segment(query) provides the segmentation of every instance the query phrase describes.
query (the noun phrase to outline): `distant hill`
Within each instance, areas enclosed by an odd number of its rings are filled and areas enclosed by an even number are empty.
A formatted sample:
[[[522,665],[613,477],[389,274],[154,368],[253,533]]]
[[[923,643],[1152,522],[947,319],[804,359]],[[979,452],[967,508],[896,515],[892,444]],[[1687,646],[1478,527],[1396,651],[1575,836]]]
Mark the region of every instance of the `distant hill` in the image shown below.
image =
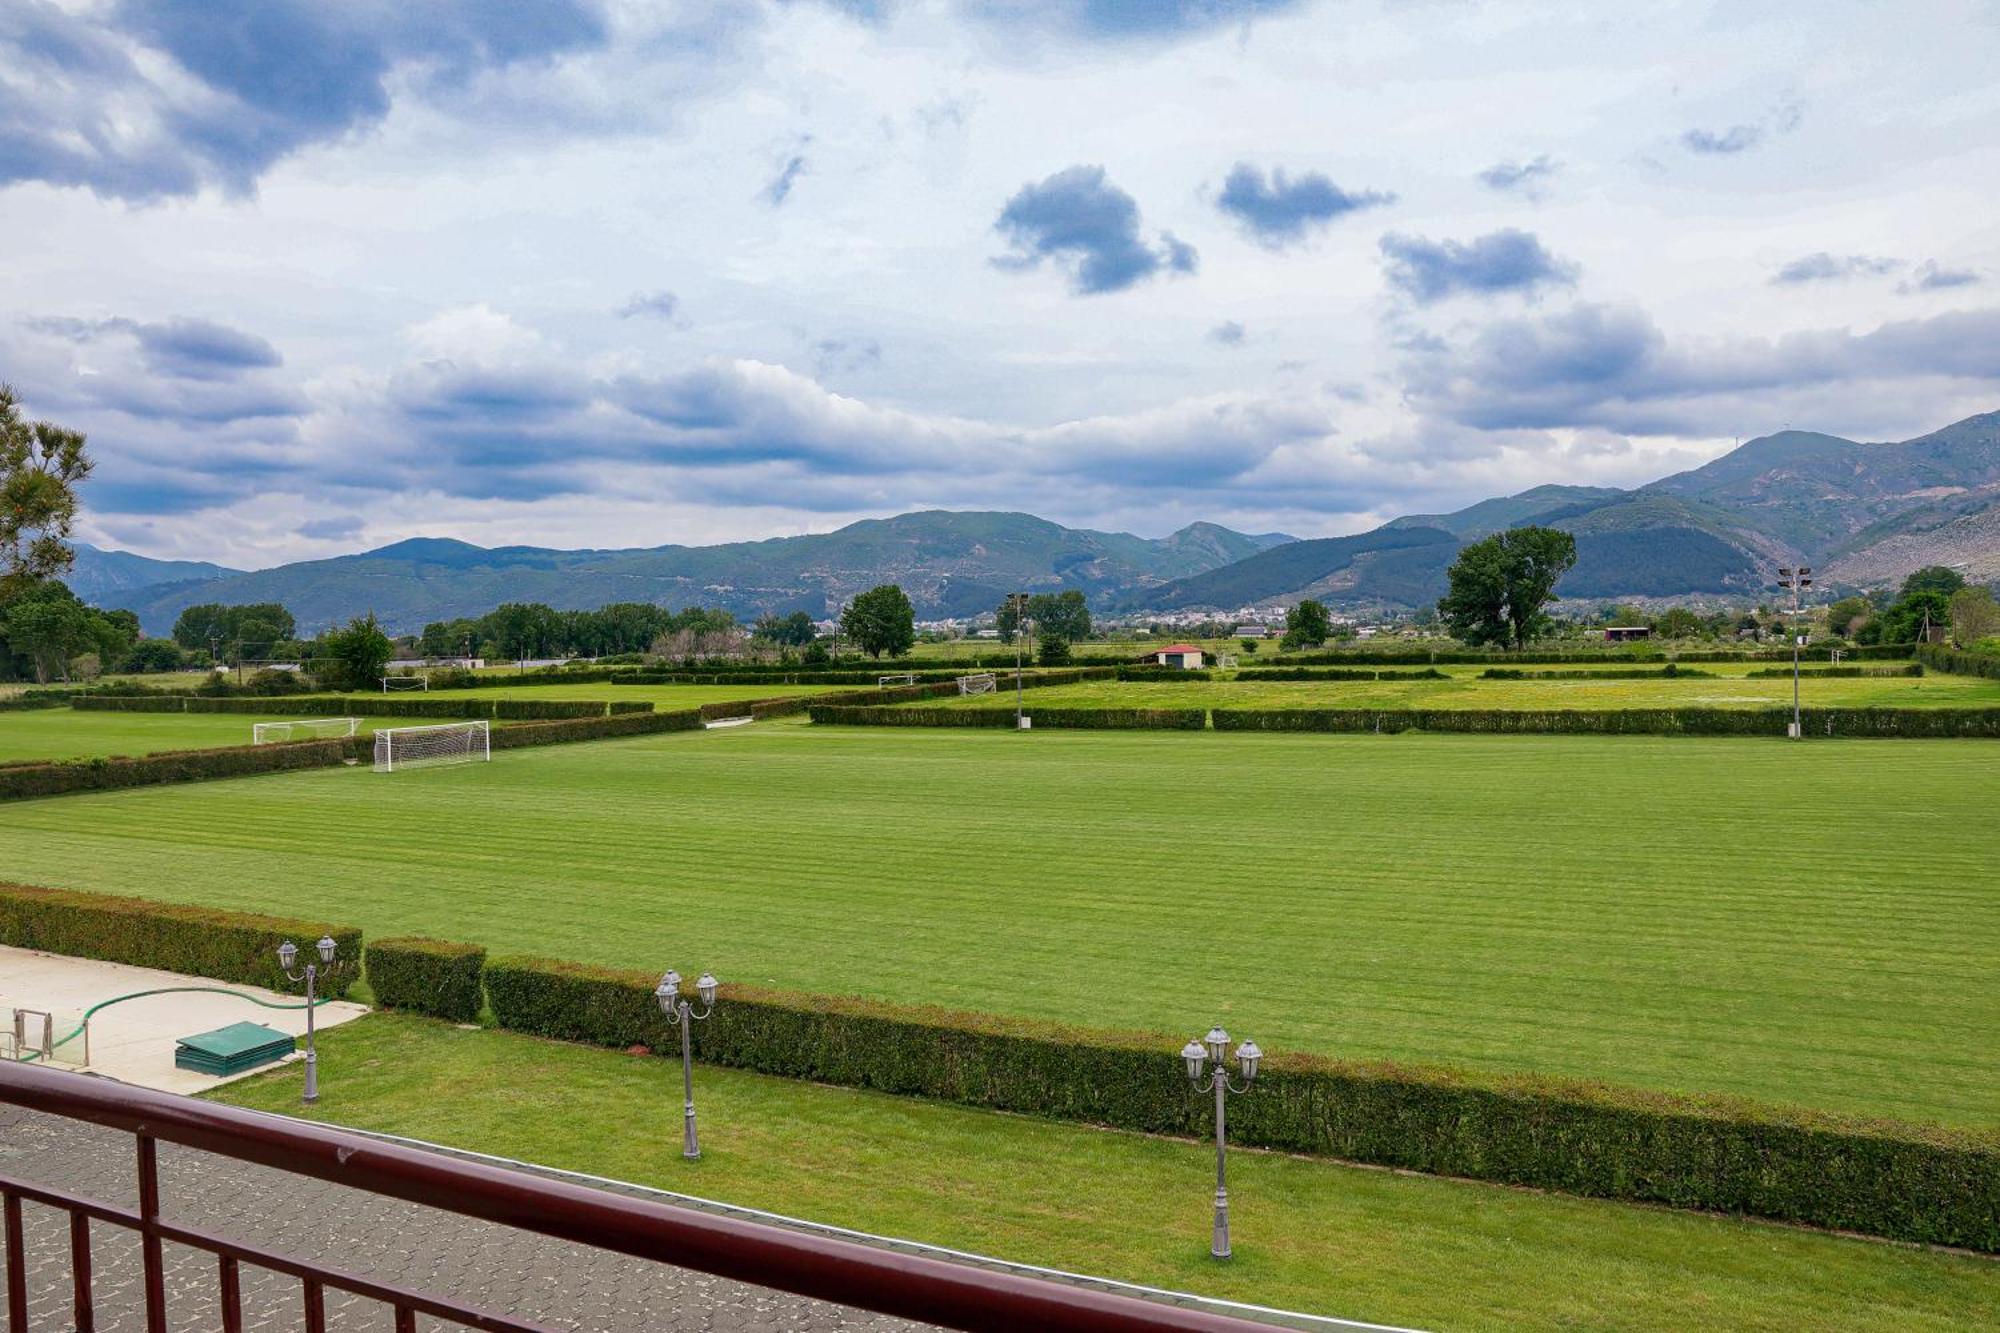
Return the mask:
[[[169,584],[209,581],[238,575],[242,572],[207,562],[158,560],[122,551],[101,549],[82,542],[74,543],[76,560],[63,580],[82,601],[112,607],[142,590]]]
[[[1513,526],[1536,522],[1569,530],[1578,540],[1578,563],[1559,587],[1563,597],[1597,599],[1751,596],[1768,589],[1776,566],[1805,562],[1819,568],[1822,584],[1891,585],[1922,564],[1949,563],[1980,579],[2000,578],[2000,414],[1990,412],[1901,443],[1863,443],[1825,434],[1789,431],[1748,441],[1720,459],[1633,490],[1548,485],[1478,503],[1453,513],[1408,516],[1356,537],[1296,543],[1133,595],[1135,609],[1221,609],[1316,596],[1347,606],[1404,609],[1427,604],[1439,595],[1458,545]],[[1420,535],[1414,542],[1390,542],[1393,534]]]
[[[1022,513],[928,511],[851,524],[836,532],[702,547],[677,545],[622,550],[565,550],[531,547],[484,548],[448,538],[415,538],[361,554],[291,564],[196,584],[142,591],[124,599],[150,632],[164,632],[187,604],[280,601],[309,633],[372,609],[396,633],[419,629],[429,621],[480,614],[505,601],[541,601],[560,608],[586,608],[617,601],[724,606],[745,618],[803,610],[817,617],[833,615],[855,593],[882,582],[899,582],[911,596],[922,619],[991,611],[1008,591],[1080,588],[1099,605],[1139,590],[1237,561],[1286,538],[1250,536],[1201,522],[1159,539],[1072,529]]]

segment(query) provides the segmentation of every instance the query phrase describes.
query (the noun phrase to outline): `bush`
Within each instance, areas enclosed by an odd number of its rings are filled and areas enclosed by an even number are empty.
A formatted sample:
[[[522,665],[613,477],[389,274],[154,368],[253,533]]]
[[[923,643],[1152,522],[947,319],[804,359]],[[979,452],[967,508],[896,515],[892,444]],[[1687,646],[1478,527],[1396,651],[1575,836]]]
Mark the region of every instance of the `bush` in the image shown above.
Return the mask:
[[[1116,679],[1120,681],[1175,684],[1211,681],[1215,678],[1213,670],[1203,668],[1177,668],[1157,666],[1121,666],[1116,669]]]
[[[2000,1135],[1819,1114],[1728,1099],[1648,1093],[1570,1081],[1280,1055],[1269,1057],[1256,1091],[1231,1105],[1231,1136],[1240,1144],[1573,1193],[1750,1214],[1924,1242],[2000,1251]],[[784,1076],[1154,1133],[1196,1136],[1207,1131],[1207,1100],[1190,1094],[1177,1054],[1179,1037],[1089,1031],[1021,1020],[725,985],[712,1019],[693,1028],[694,1051],[705,1061]],[[671,1047],[674,1036],[653,1000],[651,975],[513,957],[488,964],[489,1001],[500,1026],[534,1035],[611,1046]]]
[[[1402,670],[1376,671],[1358,669],[1290,667],[1286,668],[1253,668],[1239,671],[1237,679],[1247,681],[1316,681],[1331,682],[1440,680],[1449,678],[1445,673],[1432,668],[1414,671]]]
[[[218,779],[337,765],[359,756],[367,738],[315,740],[163,753],[140,757],[97,758],[73,762],[18,765],[0,768],[0,801],[35,798],[148,785]]]
[[[1902,665],[1885,667],[1833,666],[1800,667],[1797,674],[1806,678],[1881,678],[1922,677],[1926,671],[1924,665],[1918,661]],[[1755,669],[1746,673],[1746,678],[1793,678],[1794,672],[1790,666]]]
[[[2000,678],[2000,655],[1956,650],[1940,645],[1921,645],[1915,652],[1920,664],[1945,673],[1993,678]]]
[[[0,696],[0,712],[15,711],[29,711],[62,707],[70,703],[70,697],[66,691],[34,691],[12,696]]]
[[[814,724],[923,727],[1013,727],[1015,714],[1011,708],[932,708],[828,705],[815,703],[808,710]],[[1030,710],[1034,728],[1081,729],[1143,729],[1202,730],[1207,725],[1206,709],[1066,708],[1037,708]]]
[[[490,747],[499,750],[697,729],[701,728],[702,720],[697,710],[672,712],[626,712],[619,715],[513,725],[491,729]]]
[[[1481,679],[1523,681],[1554,681],[1596,679],[1633,679],[1712,678],[1712,673],[1671,663],[1659,668],[1614,668],[1540,671],[1529,671],[1507,668],[1489,668],[1481,673]]]
[[[414,1011],[466,1024],[477,1019],[482,1003],[482,976],[486,955],[482,946],[415,937],[371,942],[366,951],[366,974],[377,1005]]]
[[[306,951],[324,934],[336,940],[338,958],[353,963],[360,955],[361,931],[320,921],[303,921],[53,888],[0,884],[0,943],[67,956],[117,962],[289,992],[296,989],[283,975],[275,950],[287,939]],[[355,971],[349,966],[324,979],[318,993],[334,999],[345,995]]]
[[[1614,734],[1742,736],[1785,736],[1793,715],[1789,708],[1667,708],[1583,710],[1365,709],[1215,709],[1210,716],[1217,731],[1401,732],[1408,730],[1469,733]],[[1807,708],[1801,713],[1805,735],[1843,738],[2000,738],[2000,709]]]

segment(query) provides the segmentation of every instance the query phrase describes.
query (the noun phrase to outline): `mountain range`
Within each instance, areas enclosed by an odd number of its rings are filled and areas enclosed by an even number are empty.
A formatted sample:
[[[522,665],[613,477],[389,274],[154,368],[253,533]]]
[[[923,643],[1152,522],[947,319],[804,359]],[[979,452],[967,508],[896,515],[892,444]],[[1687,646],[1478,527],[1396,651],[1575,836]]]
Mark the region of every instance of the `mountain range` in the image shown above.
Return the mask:
[[[1398,610],[1429,604],[1444,592],[1446,571],[1462,544],[1525,522],[1561,527],[1576,536],[1579,561],[1558,589],[1568,600],[1754,598],[1768,590],[1776,565],[1815,565],[1822,587],[1888,585],[1925,563],[1952,564],[1974,580],[2000,578],[2000,412],[1978,415],[1909,441],[1873,444],[1796,430],[1753,439],[1708,464],[1632,489],[1545,485],[1448,513],[1403,516],[1365,534],[1304,541],[1198,523],[1159,539],[1075,529],[1018,513],[927,511],[852,524],[830,533],[715,545],[593,550],[477,546],[448,538],[415,538],[367,552],[249,572],[82,547],[71,585],[89,601],[136,610],[149,632],[164,632],[184,607],[199,602],[283,602],[308,633],[372,609],[397,633],[519,600],[577,609],[617,601],[724,606],[743,617],[800,610],[826,618],[856,592],[886,581],[903,585],[923,619],[968,616],[991,610],[1007,591],[1077,588],[1107,611],[1219,610],[1316,596],[1344,608]]]

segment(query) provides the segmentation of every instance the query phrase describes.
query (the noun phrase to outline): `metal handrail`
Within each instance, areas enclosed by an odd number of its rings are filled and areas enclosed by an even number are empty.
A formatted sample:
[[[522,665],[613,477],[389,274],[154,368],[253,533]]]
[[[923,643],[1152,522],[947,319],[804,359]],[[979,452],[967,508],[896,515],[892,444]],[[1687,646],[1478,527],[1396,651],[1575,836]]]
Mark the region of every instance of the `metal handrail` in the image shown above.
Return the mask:
[[[1246,1332],[1266,1326],[1226,1316],[943,1261],[665,1204],[388,1143],[334,1128],[208,1103],[54,1069],[0,1065],[0,1102],[130,1133],[138,1140],[140,1204],[138,1212],[90,1204],[89,1215],[142,1232],[148,1327],[165,1329],[164,1292],[157,1265],[161,1240],[191,1243],[220,1255],[225,1292],[235,1294],[237,1260],[301,1277],[311,1326],[322,1283],[392,1303],[402,1328],[405,1309],[442,1313],[476,1327],[489,1317],[474,1309],[274,1255],[265,1250],[164,1222],[159,1215],[155,1141],[162,1141],[570,1242],[870,1311],[966,1330],[1039,1329],[1080,1333]],[[21,1200],[78,1211],[86,1202],[28,1182],[0,1177],[10,1261],[18,1253]],[[11,1327],[27,1327],[20,1263],[9,1262],[7,1295]],[[77,1287],[80,1299],[88,1286],[86,1257]]]

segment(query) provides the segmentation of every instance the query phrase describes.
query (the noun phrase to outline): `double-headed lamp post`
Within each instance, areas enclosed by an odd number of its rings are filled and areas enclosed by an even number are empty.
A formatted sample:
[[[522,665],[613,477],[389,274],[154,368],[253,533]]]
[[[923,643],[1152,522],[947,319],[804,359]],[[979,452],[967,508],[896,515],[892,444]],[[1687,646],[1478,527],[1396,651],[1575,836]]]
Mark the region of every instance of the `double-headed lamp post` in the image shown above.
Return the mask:
[[[1792,641],[1794,661],[1794,717],[1790,730],[1791,739],[1802,739],[1802,713],[1800,703],[1800,654],[1804,639],[1797,621],[1800,610],[1800,593],[1812,584],[1810,567],[1778,569],[1779,586],[1790,593],[1790,619],[1787,624],[1788,634]]]
[[[1245,1040],[1236,1047],[1235,1053],[1243,1078],[1242,1086],[1237,1086],[1230,1081],[1227,1065],[1229,1034],[1217,1025],[1203,1038],[1189,1042],[1181,1051],[1188,1076],[1198,1094],[1213,1091],[1215,1102],[1216,1176],[1212,1249],[1212,1256],[1221,1260],[1231,1256],[1226,1179],[1226,1096],[1247,1092],[1256,1079],[1262,1052],[1253,1041]],[[1214,1069],[1204,1077],[1204,1064],[1212,1059]]]
[[[318,1098],[315,1015],[317,1002],[316,991],[321,975],[331,975],[336,968],[347,966],[335,962],[336,942],[329,936],[323,936],[316,946],[319,962],[315,963],[309,958],[303,971],[293,972],[293,966],[300,952],[290,940],[282,942],[277,951],[284,974],[292,982],[304,982],[306,1003],[306,1034],[304,1103],[311,1106]]]
[[[708,1019],[714,1010],[718,982],[713,975],[705,971],[697,980],[696,987],[704,1007],[700,1013],[695,1013],[691,1002],[681,995],[682,976],[671,968],[663,976],[654,994],[664,1015],[679,1024],[684,1077],[684,1158],[692,1160],[700,1157],[696,1128],[696,1116],[692,1092],[691,1030],[693,1022]]]

